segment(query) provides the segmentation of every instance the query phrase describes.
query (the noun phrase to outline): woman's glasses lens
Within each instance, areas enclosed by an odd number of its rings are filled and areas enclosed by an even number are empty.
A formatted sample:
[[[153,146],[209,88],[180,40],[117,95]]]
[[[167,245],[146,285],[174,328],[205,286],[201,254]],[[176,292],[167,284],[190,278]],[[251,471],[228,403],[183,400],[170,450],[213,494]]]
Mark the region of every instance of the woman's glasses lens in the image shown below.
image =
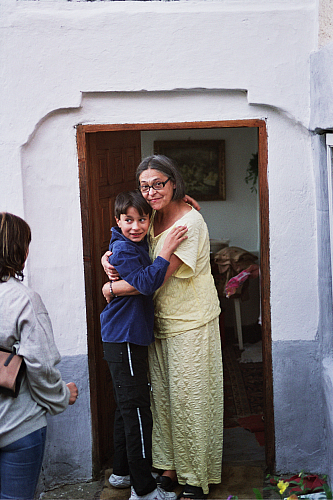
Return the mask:
[[[159,181],[155,181],[152,185],[144,184],[139,186],[140,191],[143,192],[149,192],[149,191],[151,188],[157,191],[163,189],[168,181],[170,180],[170,176],[166,181],[163,182]]]

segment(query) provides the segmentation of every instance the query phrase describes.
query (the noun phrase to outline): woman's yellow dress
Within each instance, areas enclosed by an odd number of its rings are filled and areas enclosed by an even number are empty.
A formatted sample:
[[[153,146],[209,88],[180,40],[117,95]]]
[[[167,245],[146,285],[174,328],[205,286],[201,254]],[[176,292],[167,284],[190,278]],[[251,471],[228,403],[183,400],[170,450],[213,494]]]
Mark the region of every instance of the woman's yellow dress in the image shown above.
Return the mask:
[[[209,490],[208,484],[219,484],[221,480],[223,434],[223,380],[221,347],[219,327],[220,305],[210,267],[210,251],[208,230],[202,216],[194,208],[178,220],[175,226],[186,225],[188,229],[187,238],[174,253],[184,262],[169,280],[154,294],[155,312],[155,341],[149,348],[149,364],[152,389],[153,437],[153,466],[165,470],[176,470],[179,484],[186,485],[201,486],[206,495]],[[149,243],[152,260],[156,258],[170,229],[155,237],[151,224],[149,236]]]

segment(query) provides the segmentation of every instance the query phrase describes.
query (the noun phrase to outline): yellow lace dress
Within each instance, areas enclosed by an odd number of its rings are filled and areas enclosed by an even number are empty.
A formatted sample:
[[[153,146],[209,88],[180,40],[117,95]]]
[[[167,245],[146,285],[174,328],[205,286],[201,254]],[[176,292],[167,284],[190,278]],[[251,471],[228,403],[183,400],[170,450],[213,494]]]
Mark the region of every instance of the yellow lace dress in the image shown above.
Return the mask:
[[[153,438],[153,466],[165,470],[176,470],[179,483],[202,487],[204,494],[208,493],[208,484],[219,484],[221,480],[223,433],[223,381],[221,348],[218,317],[220,312],[219,302],[210,267],[209,254],[209,239],[207,227],[202,217],[196,210],[192,210],[179,219],[175,225],[186,225],[188,229],[188,238],[178,248],[175,253],[183,263],[174,274],[155,294],[155,341],[149,348],[149,363],[152,388]],[[170,229],[155,237],[151,224],[149,235],[149,243],[152,260],[156,258]]]

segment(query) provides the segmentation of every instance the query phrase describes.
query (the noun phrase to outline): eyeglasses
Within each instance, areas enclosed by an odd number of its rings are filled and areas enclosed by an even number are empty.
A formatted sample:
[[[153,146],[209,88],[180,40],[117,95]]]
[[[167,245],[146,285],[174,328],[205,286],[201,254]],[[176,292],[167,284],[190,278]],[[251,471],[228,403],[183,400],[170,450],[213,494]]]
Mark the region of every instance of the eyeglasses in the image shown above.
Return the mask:
[[[155,191],[162,190],[170,179],[172,178],[170,176],[166,181],[162,182],[163,181],[154,181],[152,185],[144,184],[139,186],[139,191],[140,189],[141,193],[148,193],[152,187]]]

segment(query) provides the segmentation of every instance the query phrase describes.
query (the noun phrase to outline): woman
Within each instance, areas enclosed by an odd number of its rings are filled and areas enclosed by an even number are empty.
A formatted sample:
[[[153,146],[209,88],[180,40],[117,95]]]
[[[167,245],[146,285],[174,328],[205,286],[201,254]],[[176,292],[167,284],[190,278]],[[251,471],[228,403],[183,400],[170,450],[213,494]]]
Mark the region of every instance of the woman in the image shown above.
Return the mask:
[[[155,314],[155,342],[149,347],[149,365],[152,388],[153,438],[153,466],[164,471],[162,478],[158,479],[162,487],[169,490],[177,479],[184,488],[180,498],[205,498],[209,490],[209,484],[221,483],[222,444],[223,440],[223,399],[222,360],[218,319],[220,312],[219,302],[210,268],[210,254],[208,230],[202,216],[193,208],[184,202],[185,190],[183,180],[173,161],[159,154],[142,160],[137,170],[138,185],[142,195],[154,209],[148,240],[152,261],[156,258],[168,233],[174,225],[187,225],[189,238],[180,245],[171,258],[167,274],[168,280],[154,295]],[[113,282],[113,291],[117,296],[135,292],[125,281]],[[110,301],[109,283],[103,287],[104,296]],[[105,255],[102,260],[105,271],[111,273]]]
[[[19,343],[17,353],[24,358],[25,369],[17,398],[0,393],[0,499],[33,500],[42,464],[46,434],[46,413],[56,414],[65,410],[68,404],[74,404],[78,396],[78,389],[73,382],[65,384],[56,365],[61,359],[54,342],[51,324],[45,307],[39,295],[22,284],[24,267],[28,254],[31,237],[30,227],[23,219],[4,211],[0,216],[0,349],[12,350],[14,343]]]

